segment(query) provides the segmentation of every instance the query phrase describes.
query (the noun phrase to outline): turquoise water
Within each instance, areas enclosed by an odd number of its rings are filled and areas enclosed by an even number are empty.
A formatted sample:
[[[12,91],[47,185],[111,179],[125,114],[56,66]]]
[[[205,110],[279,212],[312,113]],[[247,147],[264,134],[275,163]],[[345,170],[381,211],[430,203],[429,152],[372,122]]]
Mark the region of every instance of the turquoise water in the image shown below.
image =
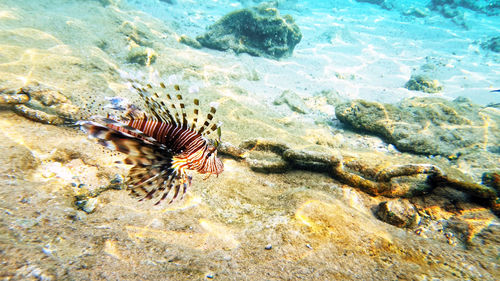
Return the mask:
[[[270,79],[275,87],[286,88],[289,82],[285,80],[282,86],[272,74],[300,73],[295,90],[307,96],[305,89],[335,89],[347,97],[391,102],[420,94],[402,89],[411,74],[422,69],[443,84],[446,89],[437,96],[453,99],[462,95],[480,104],[498,103],[499,95],[488,92],[499,87],[498,53],[481,47],[483,43],[499,35],[498,3],[494,1],[463,1],[463,5],[456,5],[452,1],[276,1],[279,12],[292,15],[303,33],[303,37],[286,67],[271,70]],[[175,4],[170,4],[166,1],[130,1],[135,7],[164,21],[178,33],[194,37],[203,33],[206,27],[212,24],[225,14],[233,10],[259,4],[253,1],[208,1],[201,5],[195,1],[179,1]],[[340,73],[344,76],[357,75],[356,83],[332,78],[332,73]],[[383,2],[380,6],[364,2]]]

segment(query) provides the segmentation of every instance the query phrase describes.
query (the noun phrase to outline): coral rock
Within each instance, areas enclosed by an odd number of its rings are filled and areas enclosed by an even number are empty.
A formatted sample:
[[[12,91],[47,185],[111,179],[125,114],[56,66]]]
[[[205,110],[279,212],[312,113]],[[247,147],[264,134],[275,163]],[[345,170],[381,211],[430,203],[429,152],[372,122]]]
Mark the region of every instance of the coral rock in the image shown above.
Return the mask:
[[[490,50],[494,52],[500,53],[500,36],[496,36],[498,37],[494,37],[481,44],[481,47],[484,49]]]
[[[443,87],[441,86],[437,80],[428,78],[427,76],[421,75],[412,75],[412,76],[409,81],[405,84],[405,88],[409,89],[410,90],[420,91],[428,93],[436,93],[442,91]]]
[[[397,149],[421,154],[450,156],[459,153],[468,153],[478,149],[487,149],[499,146],[500,132],[495,126],[500,122],[500,116],[493,111],[486,111],[479,106],[462,99],[458,99],[451,102],[438,98],[409,98],[395,105],[357,100],[341,104],[336,107],[336,116],[340,121],[349,125],[356,129],[373,133],[383,138],[388,142],[395,145]]]
[[[198,49],[202,48],[202,45],[196,40],[186,35],[181,35],[179,38],[179,42],[186,45],[191,47],[194,48]]]
[[[144,66],[149,65],[155,62],[157,57],[156,53],[153,49],[144,47],[133,47],[128,54],[127,59],[128,63],[136,63]]]
[[[381,202],[376,213],[377,217],[383,221],[398,227],[404,228],[402,227],[411,228],[417,226],[420,221],[420,217],[412,204],[405,200],[396,200],[392,201]]]
[[[261,5],[256,7],[238,10],[228,14],[209,27],[206,33],[197,37],[198,42],[205,47],[223,51],[231,49],[237,53],[247,53],[254,56],[262,56],[277,59],[284,57],[291,56],[296,45],[300,42],[302,35],[298,27],[291,16],[287,15],[281,17],[276,9],[265,5]]]
[[[500,171],[495,171],[497,172],[485,172],[482,176],[482,183],[485,185],[492,187],[498,192],[500,192]]]

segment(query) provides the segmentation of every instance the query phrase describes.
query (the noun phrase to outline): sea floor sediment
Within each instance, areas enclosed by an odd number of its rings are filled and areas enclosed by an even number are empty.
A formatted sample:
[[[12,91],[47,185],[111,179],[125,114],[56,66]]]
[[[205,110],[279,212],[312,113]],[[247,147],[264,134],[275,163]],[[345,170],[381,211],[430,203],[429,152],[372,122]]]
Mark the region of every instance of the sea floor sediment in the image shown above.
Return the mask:
[[[498,108],[463,99],[456,101],[462,107],[471,104],[466,114],[453,107],[452,95],[412,98],[400,76],[400,85],[387,86],[394,93],[403,93],[398,101],[416,112],[411,118],[389,103],[391,98],[382,94],[380,100],[353,101],[349,98],[368,98],[369,93],[348,97],[341,93],[351,91],[358,82],[365,91],[370,81],[383,84],[382,80],[370,80],[364,67],[356,74],[349,68],[328,74],[339,83],[338,91],[327,83],[319,83],[334,64],[319,70],[304,67],[311,58],[308,38],[298,45],[291,59],[279,61],[205,49],[195,49],[178,42],[180,36],[169,20],[163,21],[139,10],[125,1],[7,1],[0,3],[0,207],[0,277],[5,280],[396,280],[499,280],[498,258],[500,230],[498,188]],[[226,168],[222,174],[208,178],[194,172],[191,186],[183,200],[156,206],[150,201],[139,201],[130,196],[124,185],[130,166],[115,163],[126,158],[123,154],[105,149],[80,131],[75,122],[96,115],[116,114],[110,105],[110,97],[142,107],[142,100],[131,90],[130,82],[178,84],[188,103],[195,93],[203,106],[217,101],[217,119],[222,121],[222,143],[218,150]],[[432,148],[429,130],[457,130],[452,124],[457,119],[457,127],[473,130],[479,138],[470,145],[464,137],[458,143]],[[353,107],[364,104],[363,109],[383,108],[389,117],[367,118],[381,123],[372,127],[366,119],[348,117],[362,125],[349,125],[335,115],[335,107]],[[464,86],[453,77],[456,73],[443,71],[444,91]],[[396,135],[398,126],[415,128],[415,135]],[[435,110],[421,114],[416,108],[430,101]],[[410,69],[396,63],[389,66],[411,76]],[[477,68],[499,64],[489,52],[492,62],[479,62]],[[280,82],[277,69],[289,69],[290,73]],[[335,35],[356,41],[346,29]],[[199,32],[199,27],[186,25],[178,30]],[[350,58],[337,63],[347,65],[358,59]],[[477,90],[479,81],[471,81],[471,88]],[[308,26],[300,17],[296,24]],[[483,82],[494,79],[486,73]],[[430,140],[418,148],[421,139]],[[312,32],[304,27],[305,38]],[[382,63],[371,65],[375,69],[381,68]]]

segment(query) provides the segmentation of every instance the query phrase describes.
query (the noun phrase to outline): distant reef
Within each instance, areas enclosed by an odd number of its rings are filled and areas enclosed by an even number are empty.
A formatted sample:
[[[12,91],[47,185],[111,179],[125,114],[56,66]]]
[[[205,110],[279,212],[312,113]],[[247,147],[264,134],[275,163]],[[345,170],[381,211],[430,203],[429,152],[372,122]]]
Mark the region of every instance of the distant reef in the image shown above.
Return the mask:
[[[482,43],[481,42],[481,47],[484,49],[499,53],[500,53],[500,36],[496,36],[489,39]]]
[[[471,10],[489,15],[500,15],[500,2],[497,0],[487,0],[483,1],[471,0],[432,0],[429,7],[442,13],[446,17],[453,17],[458,15],[462,12],[459,11],[460,8],[465,8]]]
[[[225,51],[230,49],[237,53],[247,53],[254,56],[260,56],[274,59],[278,59],[291,56],[296,45],[300,42],[302,35],[298,26],[290,15],[281,16],[276,8],[266,5],[260,5],[258,6],[234,11],[226,15],[212,25],[207,28],[207,32],[197,37],[195,41],[183,36],[181,42],[194,47],[199,47],[198,43],[204,47]]]
[[[440,98],[412,98],[404,100],[397,104],[384,104],[360,100],[355,100],[341,104],[336,107],[336,115],[339,120],[355,129],[372,133],[383,138],[400,150],[428,155],[440,155],[453,158],[461,154],[479,150],[497,151],[500,145],[500,131],[497,126],[500,122],[500,116],[497,111],[487,107],[483,107],[472,103],[467,98],[460,98],[450,101]]]
[[[410,79],[404,86],[406,88],[410,90],[420,91],[428,93],[437,93],[441,91],[442,91],[443,87],[441,86],[437,80],[427,77],[429,76],[423,75],[412,75]]]
[[[423,3],[418,3],[418,1],[381,0],[356,0],[357,2],[374,4],[388,10],[400,10],[405,16],[423,17],[427,17],[430,11],[434,11],[449,19],[455,23],[467,29],[470,28],[466,15],[466,11],[472,11],[490,16],[496,16],[500,15],[500,1],[496,0],[484,0],[480,1],[474,0],[431,0],[426,4],[427,1],[420,1]]]
[[[478,0],[433,0],[428,4],[429,9],[436,11],[443,15],[444,17],[449,18],[454,22],[459,25],[467,29],[470,27],[467,21],[464,13],[465,9],[470,10],[481,13],[491,16],[496,16],[500,15],[500,1],[496,0],[476,1]]]
[[[463,13],[460,9],[467,9],[489,15],[500,15],[500,2],[497,0],[484,0],[480,1],[474,0],[432,0],[428,2],[428,7],[432,10],[438,11],[446,17],[450,18],[458,16]],[[382,8],[391,9],[399,7],[418,7],[414,5],[419,3],[403,3],[406,1],[394,0],[356,0],[357,2],[368,3],[378,5],[382,7]]]

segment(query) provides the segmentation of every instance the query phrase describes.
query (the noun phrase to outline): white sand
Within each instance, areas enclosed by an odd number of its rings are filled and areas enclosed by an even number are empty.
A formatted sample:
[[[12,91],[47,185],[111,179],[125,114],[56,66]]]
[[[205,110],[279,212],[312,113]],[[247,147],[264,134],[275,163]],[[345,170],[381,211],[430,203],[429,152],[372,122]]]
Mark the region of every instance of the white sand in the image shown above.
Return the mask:
[[[500,28],[500,19],[465,10],[465,18],[471,29],[466,29],[437,13],[429,11],[429,16],[422,19],[401,14],[413,5],[402,0],[401,6],[390,12],[378,6],[354,1],[287,1],[292,3],[283,6],[292,10],[280,9],[281,13],[293,15],[303,34],[303,39],[296,47],[293,57],[277,61],[245,55],[234,55],[235,63],[242,63],[254,68],[263,79],[255,82],[241,83],[250,93],[272,100],[284,90],[292,90],[305,97],[322,90],[333,90],[348,98],[360,98],[374,101],[393,102],[412,96],[440,96],[452,99],[462,95],[480,104],[500,103],[500,95],[489,91],[500,88],[500,55],[480,48],[480,42],[497,35]],[[157,0],[128,1],[146,12],[166,21],[178,33],[194,37],[202,33],[206,27],[228,12],[243,7],[238,1],[196,1],[180,0],[173,6]],[[427,72],[430,77],[439,81],[445,90],[438,94],[430,94],[408,90],[403,87],[413,73],[419,72],[420,68],[426,64],[433,69]],[[425,1],[411,1],[421,9],[425,9]],[[219,52],[202,49],[216,56],[228,56]]]

